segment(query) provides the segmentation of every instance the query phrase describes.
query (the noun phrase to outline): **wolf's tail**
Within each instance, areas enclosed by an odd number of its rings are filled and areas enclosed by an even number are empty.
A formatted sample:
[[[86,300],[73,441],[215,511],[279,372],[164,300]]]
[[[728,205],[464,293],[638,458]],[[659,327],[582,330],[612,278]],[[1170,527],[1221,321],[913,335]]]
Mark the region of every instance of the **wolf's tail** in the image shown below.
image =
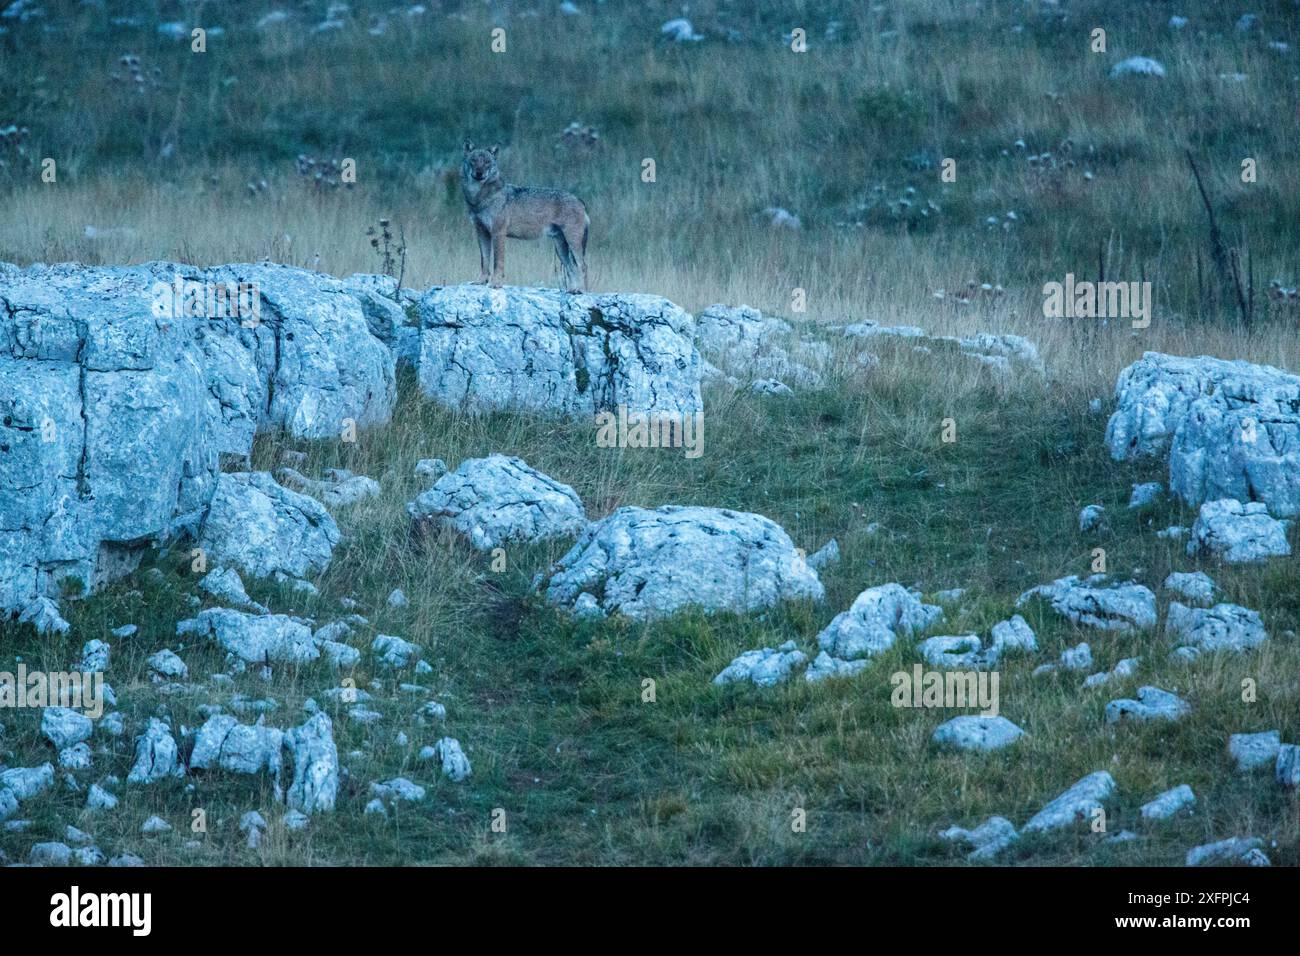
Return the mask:
[[[581,253],[585,261],[590,221],[588,216],[584,211],[584,228],[581,240]]]

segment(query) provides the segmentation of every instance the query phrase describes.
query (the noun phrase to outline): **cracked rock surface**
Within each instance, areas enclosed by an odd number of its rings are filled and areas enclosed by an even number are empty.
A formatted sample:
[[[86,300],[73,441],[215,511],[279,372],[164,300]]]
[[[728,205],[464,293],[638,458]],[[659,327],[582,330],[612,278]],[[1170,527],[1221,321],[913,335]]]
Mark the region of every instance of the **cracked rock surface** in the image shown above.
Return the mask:
[[[447,405],[481,410],[502,409],[526,410],[575,417],[624,407],[635,412],[695,413],[702,410],[700,391],[701,361],[693,343],[694,319],[687,313],[662,297],[640,294],[572,294],[546,289],[463,285],[431,289],[419,299],[420,335],[417,382],[425,395]]]
[[[1289,555],[1291,551],[1286,535],[1288,522],[1278,520],[1269,515],[1264,504],[1260,502],[1243,503],[1234,499],[1226,499],[1207,502],[1201,505],[1187,545],[1187,554],[1194,557],[1203,553],[1227,563],[1254,563],[1264,561],[1271,557]]]
[[[268,577],[278,572],[297,578],[318,574],[327,567],[341,535],[336,523],[321,503],[308,496],[283,487],[265,471],[220,474],[198,541],[210,559],[255,577]]]
[[[255,431],[280,430],[305,438],[336,437],[349,419],[360,428],[388,421],[396,397],[393,354],[371,333],[357,299],[332,277],[274,265],[231,265],[205,270],[175,263],[155,262],[129,267],[94,268],[71,264],[0,270],[0,447],[0,609],[16,610],[40,594],[57,596],[72,579],[88,590],[134,569],[145,546],[197,525],[215,488],[221,455],[248,458]],[[258,314],[172,314],[176,276],[205,288],[256,284]]]
[[[579,534],[587,525],[582,502],[572,488],[532,468],[520,458],[494,454],[484,458],[467,459],[454,471],[440,477],[433,486],[407,505],[407,511],[415,520],[436,520],[464,534],[477,549],[487,550],[513,542],[532,542]]]
[[[769,607],[783,600],[820,599],[824,592],[818,577],[780,526],[758,514],[695,506],[665,506],[654,510],[628,506],[589,526],[570,551],[561,558],[542,582],[549,603],[572,608],[583,593],[593,594],[604,612],[618,611],[633,619],[663,618],[692,605],[707,611],[728,610],[741,612]]]
[[[1202,356],[1191,358],[1150,352],[1121,372],[1116,384],[1117,407],[1107,426],[1106,441],[1113,459],[1122,460],[1169,455],[1170,488],[1191,506],[1226,498],[1262,502],[1270,513],[1283,517],[1300,514],[1300,378],[1274,367]]]

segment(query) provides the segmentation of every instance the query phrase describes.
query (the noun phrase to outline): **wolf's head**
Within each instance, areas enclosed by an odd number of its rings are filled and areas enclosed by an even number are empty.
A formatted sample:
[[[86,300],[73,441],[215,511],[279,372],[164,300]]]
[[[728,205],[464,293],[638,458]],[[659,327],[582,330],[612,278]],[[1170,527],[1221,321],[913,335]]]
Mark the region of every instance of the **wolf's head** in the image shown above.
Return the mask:
[[[475,147],[468,137],[464,142],[464,152],[461,170],[462,179],[468,183],[483,184],[495,181],[501,177],[497,162],[498,146],[493,146],[489,149]]]

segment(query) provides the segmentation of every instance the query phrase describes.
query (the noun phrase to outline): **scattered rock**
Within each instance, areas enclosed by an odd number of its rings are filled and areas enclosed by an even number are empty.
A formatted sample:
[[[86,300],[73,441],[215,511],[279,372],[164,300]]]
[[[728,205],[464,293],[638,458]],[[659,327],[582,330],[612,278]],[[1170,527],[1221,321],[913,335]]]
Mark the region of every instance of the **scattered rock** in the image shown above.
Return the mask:
[[[1237,772],[1246,773],[1275,764],[1281,746],[1280,733],[1276,730],[1255,733],[1234,734],[1229,737],[1229,751],[1235,762]]]
[[[320,653],[313,640],[311,628],[293,618],[281,614],[252,615],[226,608],[208,608],[193,618],[180,622],[176,629],[177,636],[213,637],[228,652],[248,664],[278,663],[301,664],[319,659]]]
[[[424,788],[413,783],[405,778],[400,777],[381,783],[372,783],[370,787],[371,794],[377,799],[389,804],[394,804],[398,802],[420,802],[424,800],[426,793]]]
[[[387,596],[386,603],[390,608],[401,609],[409,607],[410,602],[405,593],[402,589],[396,588]]]
[[[940,725],[934,732],[932,738],[937,743],[948,744],[960,749],[988,752],[1008,746],[1024,735],[1024,731],[1005,717],[997,716],[990,717],[969,715],[955,717]]]
[[[1137,700],[1121,699],[1111,701],[1105,708],[1105,718],[1107,723],[1116,723],[1125,719],[1142,721],[1155,720],[1176,721],[1190,713],[1191,708],[1189,704],[1174,694],[1150,685],[1139,688]]]
[[[590,526],[551,571],[545,597],[550,604],[573,606],[580,593],[598,594],[602,609],[640,620],[666,617],[686,607],[743,612],[769,607],[782,600],[822,599],[824,591],[817,577],[780,526],[760,515],[713,508],[667,506],[652,510],[626,506]]]
[[[470,763],[456,738],[443,737],[435,745],[435,759],[441,760],[441,768],[444,775],[454,782],[460,782],[468,778],[472,772]]]
[[[943,611],[939,606],[925,604],[899,584],[892,583],[867,589],[858,595],[849,609],[837,615],[818,636],[818,643],[822,650],[834,657],[847,660],[874,656],[891,648],[899,636],[908,637],[921,633],[943,619]]]
[[[1110,77],[1117,78],[1132,76],[1141,76],[1159,78],[1165,77],[1165,69],[1161,63],[1149,57],[1133,56],[1114,64],[1110,72]]]
[[[93,723],[89,718],[77,711],[64,707],[46,707],[42,713],[41,726],[42,733],[57,749],[62,750],[89,739],[93,732]]]
[[[1019,651],[1036,652],[1038,648],[1035,634],[1023,617],[1017,613],[1011,618],[995,624],[991,630],[991,646],[998,655],[1008,651]]]
[[[345,507],[369,498],[377,498],[381,493],[381,485],[373,479],[344,469],[330,469],[326,471],[326,477],[320,480],[308,478],[292,468],[285,467],[278,470],[276,475],[281,484],[316,499],[328,507]]]
[[[239,828],[246,836],[247,846],[251,849],[256,849],[260,846],[263,836],[268,828],[267,820],[257,811],[249,811],[242,816],[239,823]]]
[[[146,663],[150,669],[150,677],[154,680],[184,680],[188,678],[188,668],[178,655],[169,649],[164,649],[146,658]]]
[[[870,660],[866,658],[850,661],[833,657],[825,651],[821,651],[805,672],[805,681],[810,682],[815,682],[830,678],[841,678],[853,676],[869,665]]]
[[[1300,787],[1300,745],[1286,744],[1279,747],[1275,765],[1275,778],[1284,788],[1293,789]]]
[[[983,860],[990,860],[1017,840],[1019,836],[1013,824],[1008,820],[999,816],[993,816],[973,830],[952,827],[940,833],[941,838],[953,842],[965,842],[974,849],[966,858],[974,861]]]
[[[981,640],[977,634],[957,636],[935,636],[922,641],[917,647],[924,660],[933,665],[946,669],[966,668],[979,669],[996,665],[996,655],[989,655],[983,650]]]
[[[81,657],[73,669],[85,673],[106,672],[109,668],[111,653],[111,646],[102,640],[92,639],[83,645]]]
[[[371,647],[371,652],[381,666],[390,669],[402,669],[412,666],[419,658],[421,651],[419,646],[394,635],[376,635]]]
[[[1107,527],[1104,509],[1101,505],[1092,504],[1084,507],[1079,513],[1079,530],[1084,533],[1095,531],[1104,531]]]
[[[317,812],[328,812],[334,810],[339,784],[339,766],[337,749],[332,732],[332,723],[325,713],[319,711],[298,727],[287,731],[284,736],[284,744],[289,751],[293,770],[292,781],[287,794],[287,802],[291,810],[310,815]]]
[[[156,815],[151,816],[142,824],[140,832],[145,835],[152,835],[171,832],[173,828],[167,821]]]
[[[257,577],[270,576],[278,572],[297,578],[318,574],[327,567],[341,536],[335,521],[317,500],[280,486],[266,471],[220,474],[198,541],[211,560],[234,566],[244,573]]]
[[[1157,501],[1164,492],[1164,484],[1157,482],[1149,482],[1133,485],[1130,498],[1127,507],[1131,509],[1143,507]]]
[[[1166,617],[1166,635],[1200,651],[1211,652],[1222,650],[1243,651],[1256,647],[1268,638],[1260,616],[1257,612],[1232,604],[1218,604],[1211,608],[1190,608],[1178,602],[1171,602]]]
[[[35,866],[66,867],[72,864],[73,850],[65,844],[60,842],[43,842],[33,845],[30,851],[29,860],[30,865]]]
[[[785,394],[791,391],[784,381],[802,388],[817,388],[823,384],[823,372],[831,356],[829,345],[819,340],[798,337],[789,323],[746,306],[734,307],[714,305],[697,315],[695,341],[700,353],[730,374],[751,382],[756,391],[768,391],[772,389],[756,387],[765,382],[776,383]]]
[[[715,685],[737,682],[749,681],[759,687],[770,687],[787,680],[799,666],[806,662],[806,655],[797,649],[794,641],[789,641],[776,648],[765,648],[747,651],[737,657],[712,680]]]
[[[1032,589],[1020,595],[1016,603],[1018,608],[1037,595],[1048,600],[1053,609],[1076,625],[1121,633],[1153,627],[1156,622],[1156,596],[1146,587],[1132,583],[1109,586],[1105,575],[1094,575],[1084,580],[1072,575]]]
[[[1191,866],[1246,864],[1250,866],[1268,866],[1272,864],[1260,848],[1263,844],[1262,840],[1252,837],[1234,837],[1213,843],[1199,846],[1189,850],[1186,857],[1186,866]]]
[[[261,717],[255,725],[240,724],[233,716],[218,714],[210,717],[198,731],[189,762],[190,770],[223,770],[236,773],[255,775],[266,771],[272,782],[278,800],[282,792],[280,783],[283,731],[265,726]]]
[[[1163,583],[1163,588],[1179,595],[1188,605],[1209,606],[1212,602],[1217,589],[1213,580],[1203,572],[1174,572],[1167,576]]]
[[[46,763],[38,767],[24,768],[12,768],[0,771],[0,793],[8,791],[17,802],[26,801],[52,788],[54,784],[54,768],[52,764]]]
[[[841,559],[841,555],[837,540],[832,538],[820,549],[807,557],[807,564],[815,570],[819,571],[837,565]]]
[[[100,810],[109,811],[115,809],[118,805],[118,798],[98,784],[92,784],[89,789],[85,806],[87,810]]]
[[[1131,676],[1135,673],[1140,662],[1140,658],[1127,658],[1119,661],[1111,671],[1093,674],[1084,680],[1083,688],[1086,689],[1105,684],[1117,678],[1123,678]]]
[[[1247,563],[1264,561],[1270,557],[1290,555],[1291,549],[1286,537],[1287,523],[1275,519],[1268,514],[1264,503],[1256,501],[1244,504],[1234,499],[1205,502],[1200,508],[1199,515],[1192,528],[1186,551],[1191,556],[1206,554],[1228,563]]]
[[[1090,818],[1115,791],[1115,782],[1108,772],[1098,771],[1083,778],[1049,803],[1025,824],[1021,832],[1041,832],[1071,826],[1081,819]]]
[[[444,461],[436,459],[422,459],[418,461],[414,472],[416,476],[431,481],[436,481],[447,473],[448,469]]]
[[[150,718],[146,731],[136,740],[136,755],[134,765],[128,776],[128,781],[134,783],[153,783],[170,775],[177,775],[182,771],[177,762],[178,754],[177,744],[167,724],[156,718]]]
[[[66,634],[71,626],[61,615],[57,603],[46,597],[38,597],[22,608],[18,618],[19,624],[31,624],[39,636],[52,636]]]
[[[574,490],[530,467],[522,459],[494,454],[485,458],[467,459],[456,470],[439,478],[433,486],[407,505],[407,512],[417,521],[436,520],[464,534],[477,549],[486,551],[510,543],[520,542],[529,543],[578,534],[588,526],[582,504]]]
[[[1149,821],[1165,820],[1169,819],[1178,813],[1195,805],[1196,798],[1190,786],[1184,784],[1162,793],[1152,800],[1140,807],[1140,813],[1143,819]]]
[[[269,614],[269,609],[251,599],[247,593],[238,572],[233,568],[216,568],[203,577],[198,583],[198,589],[207,593],[218,600],[239,609],[258,614]]]
[[[1031,675],[1036,676],[1048,674],[1061,670],[1073,671],[1086,670],[1093,666],[1093,661],[1090,645],[1086,642],[1081,642],[1075,646],[1062,651],[1057,662],[1042,664],[1035,668]]]

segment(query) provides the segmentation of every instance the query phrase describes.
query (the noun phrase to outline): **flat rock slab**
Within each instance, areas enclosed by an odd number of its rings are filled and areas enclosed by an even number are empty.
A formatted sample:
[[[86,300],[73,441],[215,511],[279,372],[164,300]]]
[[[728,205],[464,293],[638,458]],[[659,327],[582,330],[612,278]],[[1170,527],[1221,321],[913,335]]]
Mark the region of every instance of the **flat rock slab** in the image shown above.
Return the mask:
[[[1094,575],[1084,580],[1072,575],[1032,589],[1020,595],[1016,603],[1018,608],[1036,596],[1046,598],[1053,610],[1078,626],[1122,633],[1153,627],[1156,622],[1156,596],[1146,587],[1132,583],[1111,585],[1105,575]]]
[[[1188,703],[1176,695],[1153,686],[1144,686],[1138,689],[1138,699],[1117,699],[1108,703],[1105,709],[1105,719],[1107,723],[1116,723],[1122,720],[1148,721],[1153,720],[1176,721],[1190,713],[1191,708]]]
[[[694,414],[703,410],[700,392],[701,361],[693,343],[693,317],[662,297],[632,294],[573,294],[543,289],[462,285],[432,289],[419,299],[420,335],[417,379],[422,393],[444,404],[476,410],[514,409],[578,417],[623,408],[640,413]]]
[[[988,717],[972,715],[962,715],[951,719],[937,727],[932,736],[934,742],[950,745],[960,749],[988,752],[1009,746],[1025,734],[1023,730],[1007,718],[999,716]]]
[[[1252,649],[1268,639],[1259,613],[1233,604],[1218,604],[1211,608],[1193,608],[1172,601],[1167,612],[1165,633],[1170,638],[1200,651],[1209,652],[1227,650],[1240,652]]]
[[[574,546],[542,580],[548,603],[573,608],[583,594],[592,594],[600,609],[642,620],[666,617],[686,607],[742,612],[758,610],[788,600],[823,598],[822,584],[783,529],[762,515],[713,508],[667,506],[652,510],[628,506],[589,526]]]
[[[576,535],[586,528],[587,522],[581,500],[572,488],[541,473],[519,458],[493,454],[485,458],[467,459],[454,471],[439,477],[435,484],[407,505],[407,512],[417,521],[438,521],[465,535],[478,550],[488,550],[510,543],[529,543]]]

